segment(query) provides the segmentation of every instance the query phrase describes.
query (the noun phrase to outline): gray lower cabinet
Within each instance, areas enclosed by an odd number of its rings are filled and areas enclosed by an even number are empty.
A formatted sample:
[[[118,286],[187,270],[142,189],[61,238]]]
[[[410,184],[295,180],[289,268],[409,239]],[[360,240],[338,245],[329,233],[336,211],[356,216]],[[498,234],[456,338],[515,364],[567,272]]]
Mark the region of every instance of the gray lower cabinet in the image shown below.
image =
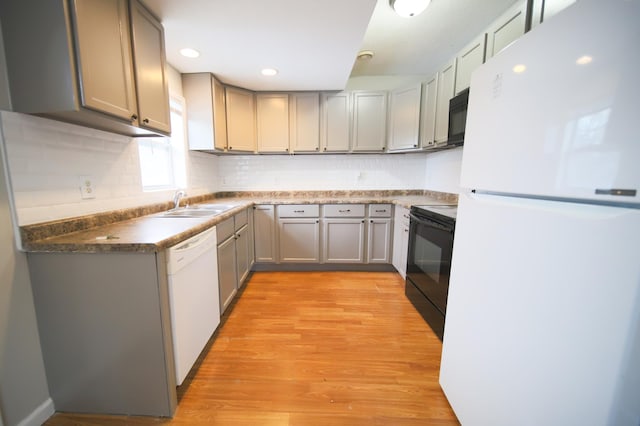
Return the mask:
[[[249,239],[249,226],[246,224],[235,232],[236,267],[238,280],[237,283],[237,288],[240,288],[245,282],[250,270]]]
[[[326,263],[364,263],[364,242],[365,220],[362,218],[323,218],[323,261]]]
[[[237,274],[236,261],[235,240],[233,235],[218,245],[217,251],[218,259],[218,273],[220,297],[220,312],[222,314],[233,300],[237,292]]]
[[[256,263],[274,263],[277,261],[276,248],[276,241],[275,210],[274,205],[255,205],[253,209],[254,241],[254,254]]]
[[[391,231],[392,227],[392,220],[389,218],[370,218],[368,224],[368,228],[367,233],[368,237],[367,242],[367,263],[380,263],[387,264],[391,263],[391,241],[392,235]]]
[[[320,263],[320,242],[319,205],[315,204],[302,205],[281,205],[277,207],[278,219],[279,262],[284,263],[294,262],[295,263]]]
[[[28,253],[28,260],[39,331],[50,394],[57,410],[70,412],[164,416],[173,416],[177,402],[165,253],[129,253]]]
[[[226,310],[233,300],[237,292],[242,286],[248,276],[250,270],[249,237],[249,228],[248,211],[244,210],[218,224],[216,228],[218,243],[218,275],[220,291],[220,310],[221,314]]]
[[[320,258],[319,251],[320,246],[319,239],[319,231],[320,227],[318,218],[303,219],[297,218],[280,218],[279,223],[280,262],[301,262],[320,263]]]

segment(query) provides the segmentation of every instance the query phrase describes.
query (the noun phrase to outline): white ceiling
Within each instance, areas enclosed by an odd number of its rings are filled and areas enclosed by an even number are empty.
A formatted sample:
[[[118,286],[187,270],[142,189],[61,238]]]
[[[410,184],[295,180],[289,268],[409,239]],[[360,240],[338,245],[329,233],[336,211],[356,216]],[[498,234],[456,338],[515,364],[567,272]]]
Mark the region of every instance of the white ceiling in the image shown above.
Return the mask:
[[[387,0],[145,0],[145,4],[164,24],[167,62],[183,73],[210,71],[226,83],[254,90],[343,90],[350,76],[430,75],[517,0],[433,0],[425,12],[414,18],[401,18],[392,11]],[[361,49],[374,50],[375,56],[370,61],[355,63],[355,57]],[[184,58],[178,51],[185,46],[200,50],[201,56],[196,59]],[[266,67],[276,68],[280,73],[274,77],[261,76],[260,70]]]

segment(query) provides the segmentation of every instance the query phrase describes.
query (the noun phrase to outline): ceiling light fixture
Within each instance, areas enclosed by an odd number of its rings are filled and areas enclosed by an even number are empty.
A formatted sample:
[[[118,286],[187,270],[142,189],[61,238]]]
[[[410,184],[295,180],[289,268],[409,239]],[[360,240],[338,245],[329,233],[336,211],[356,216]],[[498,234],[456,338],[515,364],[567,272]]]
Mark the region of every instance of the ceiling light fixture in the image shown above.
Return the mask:
[[[267,76],[275,76],[277,73],[278,75],[278,70],[277,70],[273,68],[266,68],[261,70],[262,75]]]
[[[591,56],[585,55],[583,56],[582,56],[576,60],[576,64],[581,65],[586,65],[592,62],[593,58]]]
[[[430,0],[388,0],[391,7],[396,13],[402,17],[408,18],[416,16],[423,12],[426,9],[430,2]]]
[[[196,58],[200,56],[200,52],[194,49],[190,48],[184,48],[180,50],[181,55],[182,55],[189,58]]]
[[[374,52],[370,50],[363,50],[358,53],[357,58],[359,60],[369,60],[373,58],[374,54]]]
[[[526,71],[526,66],[523,64],[517,64],[519,65],[515,65],[512,70],[513,70],[514,73],[520,74]]]

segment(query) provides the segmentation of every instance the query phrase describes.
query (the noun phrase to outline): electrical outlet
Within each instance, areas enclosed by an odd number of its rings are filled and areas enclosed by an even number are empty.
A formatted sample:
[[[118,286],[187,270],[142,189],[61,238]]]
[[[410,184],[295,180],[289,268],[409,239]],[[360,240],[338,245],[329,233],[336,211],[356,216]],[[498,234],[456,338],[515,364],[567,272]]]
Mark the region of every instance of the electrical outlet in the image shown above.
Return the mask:
[[[95,195],[92,176],[88,175],[80,175],[79,178],[79,187],[82,199],[94,199]]]

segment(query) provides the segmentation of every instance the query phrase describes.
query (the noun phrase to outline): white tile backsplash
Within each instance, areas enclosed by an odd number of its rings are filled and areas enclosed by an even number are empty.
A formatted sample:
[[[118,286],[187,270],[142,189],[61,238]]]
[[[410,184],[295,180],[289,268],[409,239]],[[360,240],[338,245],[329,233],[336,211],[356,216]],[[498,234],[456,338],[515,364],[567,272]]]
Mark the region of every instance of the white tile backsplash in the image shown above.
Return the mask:
[[[143,205],[172,199],[173,190],[146,192],[142,191],[137,145],[133,138],[28,115],[2,111],[1,116],[11,179],[19,225],[23,225],[105,211]],[[197,195],[217,191],[216,156],[189,151],[187,155],[188,195]],[[87,200],[80,199],[79,180],[80,175],[90,175],[93,180],[96,198]]]
[[[463,147],[433,153],[428,155],[427,154],[425,168],[425,184],[424,189],[432,190],[436,191],[454,193],[460,193],[460,176],[462,160]]]
[[[19,225],[23,225],[171,200],[174,191],[142,192],[137,145],[132,138],[24,114],[2,111],[0,115],[7,149],[9,168]],[[187,191],[190,196],[220,191],[331,190],[424,189],[458,193],[462,148],[437,153],[383,154],[288,155],[232,155],[218,156],[197,152],[187,152]],[[90,175],[93,179],[96,199],[81,200],[78,181],[80,175]]]
[[[380,154],[292,155],[288,156],[248,155],[226,156],[218,158],[218,188],[222,191],[300,190],[354,190],[395,189],[421,189],[424,185],[424,177],[425,153],[415,153],[413,154]]]

